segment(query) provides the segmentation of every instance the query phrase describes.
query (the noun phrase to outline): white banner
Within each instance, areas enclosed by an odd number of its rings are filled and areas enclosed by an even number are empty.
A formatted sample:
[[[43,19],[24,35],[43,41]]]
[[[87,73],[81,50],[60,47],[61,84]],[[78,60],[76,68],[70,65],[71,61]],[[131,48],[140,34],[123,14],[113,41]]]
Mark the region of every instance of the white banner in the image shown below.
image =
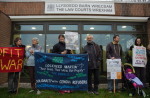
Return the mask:
[[[115,14],[115,10],[114,3],[112,2],[109,3],[109,2],[104,3],[104,2],[100,3],[45,3],[45,13],[48,14]]]
[[[79,39],[78,34],[77,32],[73,32],[65,31],[65,37],[66,49],[73,50],[79,50],[79,40],[78,37]]]
[[[121,79],[122,78],[121,69],[121,59],[112,59],[114,60],[110,59],[107,59],[107,79]]]
[[[145,47],[141,46],[135,46],[132,51],[133,55],[132,57],[133,61],[132,59],[132,65],[135,67],[145,67],[147,63],[146,49]]]

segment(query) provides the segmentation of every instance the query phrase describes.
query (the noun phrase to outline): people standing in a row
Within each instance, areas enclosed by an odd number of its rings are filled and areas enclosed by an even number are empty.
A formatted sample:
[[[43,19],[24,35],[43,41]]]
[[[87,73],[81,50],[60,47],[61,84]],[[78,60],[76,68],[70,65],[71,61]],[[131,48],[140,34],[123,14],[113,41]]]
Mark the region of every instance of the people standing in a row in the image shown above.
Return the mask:
[[[19,78],[19,72],[9,72],[8,75],[8,92],[11,93],[15,93],[13,94],[17,93],[18,86]],[[22,45],[22,43],[21,38],[17,37],[17,39],[16,37],[14,41],[14,45],[11,46],[13,47],[21,47],[25,48],[25,45]]]
[[[108,44],[106,48],[106,53],[107,59],[121,59],[122,57],[122,48],[120,44],[119,43],[119,39],[120,41],[119,35],[115,35],[113,38],[113,41]],[[113,80],[110,80],[109,78],[108,83],[108,87],[109,93],[112,93],[112,91],[114,87],[113,88],[114,84],[113,86]],[[117,87],[115,87],[118,92],[120,92],[120,90],[118,88],[118,80],[116,80],[115,85]]]
[[[101,51],[100,46],[97,45],[93,40],[93,36],[91,35],[87,35],[86,39],[87,41],[87,45],[84,47],[83,52],[83,53],[87,53],[89,57],[88,60],[88,93],[90,94],[94,94],[98,95],[99,94],[98,90],[99,82],[99,78],[100,74],[99,69],[101,58]],[[94,87],[93,89],[92,82],[92,76],[94,76]]]
[[[27,64],[27,68],[29,72],[30,77],[31,85],[32,90],[29,91],[30,93],[36,91],[38,95],[39,94],[42,93],[37,89],[36,88],[35,83],[36,85],[35,72],[35,68],[36,64],[35,66],[35,62],[34,58],[35,60],[34,53],[35,52],[41,52],[42,48],[43,47],[39,46],[39,39],[35,37],[36,38],[32,38],[32,46],[28,48],[26,52]]]

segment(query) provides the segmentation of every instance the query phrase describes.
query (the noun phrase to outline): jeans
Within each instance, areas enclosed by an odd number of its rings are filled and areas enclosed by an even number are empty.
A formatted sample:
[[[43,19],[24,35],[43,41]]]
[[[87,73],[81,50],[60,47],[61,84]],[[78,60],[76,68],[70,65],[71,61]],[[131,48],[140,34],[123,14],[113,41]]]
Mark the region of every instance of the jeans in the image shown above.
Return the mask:
[[[114,80],[109,79],[108,82],[108,90],[113,90],[114,88]],[[115,87],[117,91],[118,88],[118,80],[115,80]]]
[[[19,72],[9,72],[8,75],[8,92],[16,92],[18,87],[18,82],[19,76]]]

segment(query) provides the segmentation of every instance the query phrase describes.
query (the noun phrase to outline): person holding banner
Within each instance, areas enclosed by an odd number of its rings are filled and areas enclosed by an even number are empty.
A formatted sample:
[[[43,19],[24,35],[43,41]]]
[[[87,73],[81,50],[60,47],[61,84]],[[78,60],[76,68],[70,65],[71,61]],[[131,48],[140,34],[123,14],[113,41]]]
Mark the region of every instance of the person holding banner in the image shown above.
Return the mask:
[[[9,72],[8,75],[8,92],[14,94],[12,93],[16,94],[18,89],[19,77],[19,72]],[[22,43],[21,38],[17,37],[17,39],[16,37],[14,41],[14,45],[11,46],[13,47],[21,47],[25,48],[25,45],[22,45]]]
[[[65,54],[71,54],[71,51],[66,49],[65,36],[61,34],[58,36],[58,38],[59,42],[53,46],[53,48],[52,53]]]
[[[99,74],[99,68],[102,54],[101,56],[101,50],[99,45],[98,45],[94,42],[93,41],[93,36],[91,35],[87,35],[86,40],[87,38],[87,45],[84,47],[83,52],[83,53],[87,53],[89,57],[88,68],[88,93],[90,94],[94,94],[98,95],[99,94],[98,90],[99,80],[99,76],[100,72]],[[92,75],[94,75],[94,89],[92,86]]]
[[[59,42],[53,46],[52,54],[53,53],[64,54],[71,54],[71,51],[66,49],[65,36],[61,34],[58,36],[58,38]],[[58,92],[62,94],[66,93],[70,93],[72,91],[68,90],[63,90],[61,91]]]
[[[37,91],[37,95],[38,94],[42,93],[40,91],[36,89],[35,84],[36,83],[35,76],[35,63],[34,58],[35,60],[34,53],[35,52],[41,52],[42,48],[42,47],[38,45],[39,41],[39,39],[35,37],[36,38],[32,38],[32,46],[28,48],[26,52],[27,64],[27,68],[29,71],[30,78],[31,84],[31,88],[33,89],[28,92],[30,93],[36,91]]]
[[[113,40],[113,42],[111,42],[107,45],[106,50],[106,58],[109,59],[121,59],[122,55],[122,48],[120,44],[119,43],[119,39],[120,41],[119,35],[114,35]],[[109,79],[108,82],[108,87],[109,93],[112,93],[112,91],[114,87],[113,88],[114,84],[113,86],[113,80]],[[115,88],[116,88],[119,93],[120,91],[118,88],[118,80],[116,80],[115,83]]]

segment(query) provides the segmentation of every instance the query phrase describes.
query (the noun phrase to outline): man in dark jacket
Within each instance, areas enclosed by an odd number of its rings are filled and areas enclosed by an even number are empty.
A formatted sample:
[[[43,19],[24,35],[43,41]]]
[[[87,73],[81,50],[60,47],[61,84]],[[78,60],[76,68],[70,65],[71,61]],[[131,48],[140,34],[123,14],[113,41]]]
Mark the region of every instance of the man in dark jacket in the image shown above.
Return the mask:
[[[98,92],[99,78],[99,69],[101,57],[101,50],[99,46],[95,43],[93,41],[93,37],[92,35],[88,35],[87,38],[87,45],[84,47],[83,52],[83,53],[87,53],[89,57],[88,70],[88,93],[93,94],[98,94],[96,95],[100,94]],[[92,86],[92,73],[94,76],[94,89]]]
[[[19,78],[19,72],[9,72],[8,75],[8,92],[11,93],[17,93],[18,86]],[[21,47],[25,48],[25,45],[22,45],[22,43],[21,38],[17,37],[14,41],[14,45],[11,46],[14,47]]]
[[[119,43],[119,35],[115,35],[113,38],[113,42],[111,42],[107,45],[106,49],[106,53],[107,59],[121,59],[122,55],[122,48],[120,44]],[[112,93],[113,87],[113,80],[108,80],[108,87],[109,93]],[[118,81],[116,80],[115,84],[116,82],[116,89],[118,89]]]

